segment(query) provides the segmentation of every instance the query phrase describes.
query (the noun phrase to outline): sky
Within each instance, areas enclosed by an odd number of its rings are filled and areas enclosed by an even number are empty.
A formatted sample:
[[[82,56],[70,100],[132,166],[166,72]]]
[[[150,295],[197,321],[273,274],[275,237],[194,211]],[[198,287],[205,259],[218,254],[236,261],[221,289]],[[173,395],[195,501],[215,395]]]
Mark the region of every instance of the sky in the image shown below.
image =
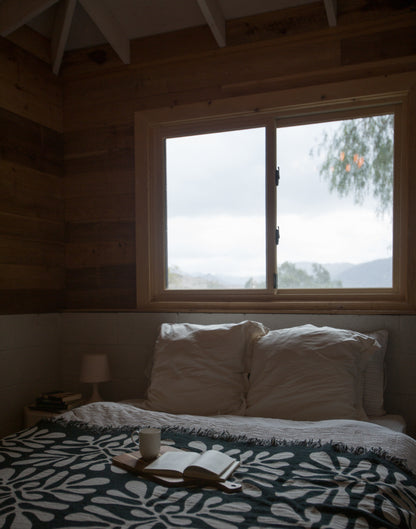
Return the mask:
[[[167,140],[168,252],[168,266],[176,265],[183,271],[194,274],[204,274],[260,276],[265,274],[265,194],[264,129],[248,130],[171,139]],[[281,177],[277,193],[277,221],[281,236],[277,252],[277,261],[330,263],[347,262],[354,264],[392,256],[391,215],[379,216],[374,198],[370,197],[358,207],[350,197],[340,199],[337,194],[330,194],[328,183],[319,176],[317,155],[311,156],[310,151],[324,130],[329,131],[336,123],[288,127],[277,130],[277,154]]]

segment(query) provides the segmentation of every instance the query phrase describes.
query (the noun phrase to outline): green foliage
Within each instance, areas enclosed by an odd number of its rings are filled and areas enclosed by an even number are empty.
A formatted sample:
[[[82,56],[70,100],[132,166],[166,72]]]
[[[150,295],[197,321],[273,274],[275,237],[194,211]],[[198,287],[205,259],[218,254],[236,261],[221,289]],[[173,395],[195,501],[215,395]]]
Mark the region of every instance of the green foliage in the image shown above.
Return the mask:
[[[377,116],[342,121],[334,134],[325,133],[323,139],[316,149],[318,156],[323,152],[325,157],[320,167],[320,175],[328,181],[331,192],[336,191],[341,197],[352,194],[356,203],[361,204],[366,196],[371,193],[377,200],[381,214],[391,209],[393,196],[394,124],[394,115],[382,115]],[[315,155],[315,150],[311,150],[311,155]]]
[[[332,280],[328,271],[321,265],[313,262],[311,275],[305,271],[296,267],[295,264],[286,261],[279,266],[278,281],[278,289],[303,288],[342,288],[342,281]]]
[[[263,289],[266,287],[265,282],[266,281],[261,281],[257,280],[252,277],[250,277],[246,282],[244,286],[245,289]]]

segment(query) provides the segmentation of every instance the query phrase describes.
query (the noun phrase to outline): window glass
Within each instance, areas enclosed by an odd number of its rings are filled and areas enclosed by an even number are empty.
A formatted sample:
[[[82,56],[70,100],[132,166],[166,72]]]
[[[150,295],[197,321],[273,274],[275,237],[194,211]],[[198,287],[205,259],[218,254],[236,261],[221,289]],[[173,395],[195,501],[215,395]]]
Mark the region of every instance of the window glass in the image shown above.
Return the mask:
[[[166,289],[241,289],[265,287],[266,254],[265,247],[265,128],[257,128],[170,138],[165,140],[166,162],[167,253],[167,266]]]
[[[394,116],[390,114],[362,118],[277,128],[277,162],[280,167],[280,184],[277,191],[277,220],[280,230],[280,241],[277,249],[279,289],[304,288],[392,288],[393,202],[393,182]]]

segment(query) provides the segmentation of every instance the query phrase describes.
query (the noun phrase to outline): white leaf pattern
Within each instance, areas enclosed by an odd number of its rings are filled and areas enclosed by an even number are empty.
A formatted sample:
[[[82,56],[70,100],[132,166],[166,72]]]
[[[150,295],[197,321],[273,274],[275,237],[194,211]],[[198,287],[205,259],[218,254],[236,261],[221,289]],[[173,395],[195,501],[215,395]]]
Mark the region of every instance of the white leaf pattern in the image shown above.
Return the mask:
[[[204,438],[189,434],[169,432],[163,443],[199,451],[214,448],[240,459],[241,465],[234,475],[243,485],[241,493],[230,495],[222,493],[211,487],[193,488],[188,487],[171,489],[131,475],[111,465],[113,456],[133,449],[129,431],[89,431],[74,424],[71,435],[57,422],[32,428],[6,438],[0,448],[0,528],[37,529],[43,527],[74,529],[119,529],[188,527],[206,529],[277,528],[366,529],[399,527],[416,529],[416,480],[380,456],[340,452],[332,447],[284,446],[257,446],[251,443],[236,443],[230,440]]]

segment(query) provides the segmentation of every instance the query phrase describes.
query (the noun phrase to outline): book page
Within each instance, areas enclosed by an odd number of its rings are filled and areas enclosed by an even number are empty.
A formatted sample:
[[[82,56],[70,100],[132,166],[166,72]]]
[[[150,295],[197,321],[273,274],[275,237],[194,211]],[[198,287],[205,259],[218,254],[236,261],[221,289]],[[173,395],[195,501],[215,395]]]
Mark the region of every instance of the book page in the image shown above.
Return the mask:
[[[237,461],[233,458],[222,452],[214,450],[209,450],[200,455],[200,456],[196,461],[192,463],[185,469],[184,474],[185,476],[207,478],[222,478],[227,469]]]
[[[182,475],[187,467],[200,457],[199,453],[175,450],[166,452],[143,468],[143,471],[152,473],[156,475],[175,476],[182,476]]]

